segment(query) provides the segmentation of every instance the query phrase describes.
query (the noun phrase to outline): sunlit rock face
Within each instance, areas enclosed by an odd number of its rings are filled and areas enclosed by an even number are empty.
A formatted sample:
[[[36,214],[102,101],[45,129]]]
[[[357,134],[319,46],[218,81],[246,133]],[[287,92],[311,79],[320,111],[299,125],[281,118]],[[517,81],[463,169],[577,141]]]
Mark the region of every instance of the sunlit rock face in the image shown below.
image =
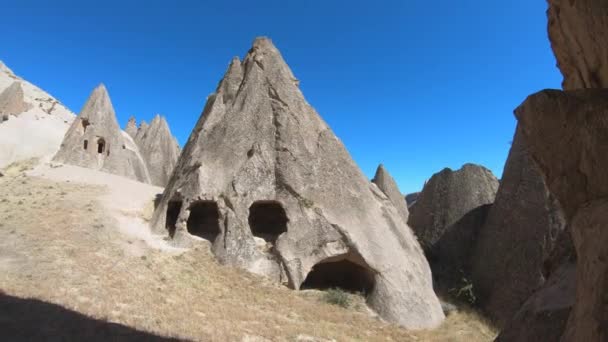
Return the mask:
[[[444,318],[439,302],[433,291],[429,266],[412,232],[389,198],[365,177],[338,138],[305,99],[294,76],[279,52],[269,39],[258,37],[242,62],[237,57],[233,60],[214,94],[209,96],[206,106],[185,147],[154,214],[152,224],[156,231],[168,233],[176,244],[184,246],[207,242],[220,262],[243,268],[294,288],[323,288],[335,286],[365,293],[370,306],[384,318],[410,328],[436,327]]]

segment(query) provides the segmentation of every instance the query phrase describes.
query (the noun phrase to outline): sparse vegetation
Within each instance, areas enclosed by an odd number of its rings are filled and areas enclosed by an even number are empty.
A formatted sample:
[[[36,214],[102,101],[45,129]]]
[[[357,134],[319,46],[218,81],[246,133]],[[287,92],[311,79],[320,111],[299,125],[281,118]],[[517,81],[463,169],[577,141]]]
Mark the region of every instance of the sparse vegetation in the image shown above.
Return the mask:
[[[340,306],[344,308],[349,308],[352,304],[348,293],[341,289],[337,288],[331,288],[326,291],[323,297],[324,301],[330,304],[336,305]]]

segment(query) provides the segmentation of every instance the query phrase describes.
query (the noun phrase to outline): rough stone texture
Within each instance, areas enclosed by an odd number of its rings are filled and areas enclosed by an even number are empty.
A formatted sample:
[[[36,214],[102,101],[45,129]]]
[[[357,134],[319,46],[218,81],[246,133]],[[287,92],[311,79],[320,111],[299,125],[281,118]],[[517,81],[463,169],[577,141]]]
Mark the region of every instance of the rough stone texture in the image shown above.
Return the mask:
[[[10,86],[0,93],[0,116],[13,115],[17,115],[29,110],[30,106],[25,102],[24,93],[23,89],[20,82],[14,81]]]
[[[93,91],[82,110],[67,132],[58,152],[54,157],[54,161],[89,168],[123,176],[146,183],[150,183],[150,177],[144,161],[136,145],[130,136],[125,132],[121,131],[116,119],[114,110],[105,86],[100,85]]]
[[[565,222],[558,203],[550,194],[539,171],[527,154],[525,142],[518,129],[514,137],[513,144],[508,157],[495,201],[480,232],[473,259],[473,281],[478,302],[490,316],[501,326],[512,317],[533,292],[540,288],[545,281],[543,265],[555,246],[557,238],[565,228]]]
[[[145,126],[140,127],[141,134],[136,134],[135,141],[146,163],[151,178],[152,184],[163,187],[167,184],[178,159],[180,152],[179,144],[170,131],[169,126],[164,117],[157,115],[152,121],[149,127]]]
[[[135,117],[131,116],[129,119],[129,120],[125,129],[125,132],[131,136],[134,140],[137,134],[138,130]]]
[[[585,88],[608,88],[608,3],[604,0],[548,0],[549,6],[547,13],[549,38],[560,69],[564,77],[563,88],[567,90]]]
[[[471,270],[472,256],[479,232],[484,223],[492,205],[486,204],[473,209],[467,213],[459,220],[448,227],[440,238],[427,253],[427,257],[430,263],[433,275],[435,287],[443,293],[450,293],[459,297],[455,290],[460,289],[470,284],[471,280]],[[471,298],[461,298],[467,300]]]
[[[380,190],[382,190],[391,201],[398,210],[404,221],[407,222],[409,215],[407,204],[403,195],[400,191],[396,182],[384,167],[381,163],[377,169],[374,177],[372,182],[377,185]]]
[[[502,342],[518,341],[525,342],[554,341],[559,341],[562,335],[575,300],[576,275],[576,267],[572,262],[561,265],[540,289],[531,296],[521,307],[501,332],[495,341]]]
[[[405,197],[408,208],[408,210],[415,204],[420,194],[420,192],[414,192],[416,193],[411,193],[406,195]]]
[[[441,237],[449,227],[458,221],[467,213],[476,208],[493,202],[498,188],[498,180],[487,168],[473,164],[466,164],[456,171],[446,168],[431,177],[424,187],[416,203],[410,209],[409,223],[425,250],[429,251]]]
[[[205,108],[188,141],[154,214],[152,225],[158,232],[168,229],[176,244],[188,244],[210,240],[213,253],[221,262],[238,266],[298,289],[313,280],[307,278],[311,272],[317,276],[317,281],[336,281],[334,272],[323,272],[339,262],[354,271],[349,279],[360,281],[367,292],[367,301],[383,318],[411,328],[436,327],[444,318],[439,302],[433,291],[430,269],[413,234],[388,198],[364,176],[340,141],[304,98],[298,86],[298,82],[278,51],[267,38],[257,38],[242,63],[235,58],[214,94],[209,97]],[[261,218],[266,222],[261,235],[256,222]],[[188,234],[189,225],[192,232],[197,231],[203,239]],[[337,273],[346,272],[347,268],[334,269]]]
[[[577,267],[576,302],[569,318],[563,341],[608,341],[608,238],[608,158],[608,89],[587,89],[565,92],[554,90],[546,90],[530,96],[515,112],[528,146],[530,155],[539,167],[550,190],[560,201],[571,231],[578,261]]]

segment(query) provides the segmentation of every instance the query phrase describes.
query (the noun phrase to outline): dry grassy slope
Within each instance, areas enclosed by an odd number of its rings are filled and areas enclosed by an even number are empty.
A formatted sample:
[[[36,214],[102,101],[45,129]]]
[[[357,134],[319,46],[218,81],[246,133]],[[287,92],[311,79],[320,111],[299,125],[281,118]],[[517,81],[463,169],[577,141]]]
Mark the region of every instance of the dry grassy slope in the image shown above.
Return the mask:
[[[473,314],[462,313],[452,314],[438,330],[412,332],[374,319],[365,314],[324,303],[314,296],[305,295],[267,283],[256,276],[217,264],[204,247],[179,254],[147,247],[143,242],[120,233],[114,221],[98,199],[108,188],[69,182],[59,182],[28,176],[19,170],[13,170],[0,179],[0,330],[10,340],[33,338],[46,339],[68,335],[73,339],[101,340],[127,338],[149,341],[155,339],[154,335],[206,341],[296,341],[307,336],[340,341],[485,341],[493,339],[494,333]]]

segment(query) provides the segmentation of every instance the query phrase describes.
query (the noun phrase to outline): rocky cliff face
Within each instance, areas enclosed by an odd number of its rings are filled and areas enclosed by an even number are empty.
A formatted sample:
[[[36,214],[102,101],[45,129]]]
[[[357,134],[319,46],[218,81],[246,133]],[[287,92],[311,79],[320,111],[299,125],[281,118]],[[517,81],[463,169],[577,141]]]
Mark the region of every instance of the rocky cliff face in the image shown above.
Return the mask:
[[[180,153],[180,149],[177,141],[171,133],[169,126],[165,118],[158,115],[152,120],[150,125],[143,126],[134,134],[136,143],[146,163],[151,178],[152,184],[163,187],[167,185],[172,172],[177,162]]]
[[[400,191],[397,184],[390,174],[386,170],[382,164],[380,164],[377,169],[374,177],[372,182],[377,185],[380,190],[387,196],[398,210],[404,221],[404,222],[408,222],[409,213],[406,201],[404,195]]]
[[[430,269],[413,234],[391,201],[363,175],[340,141],[304,98],[298,86],[298,82],[274,45],[267,38],[258,38],[242,62],[235,57],[215,93],[208,97],[206,106],[187,143],[152,220],[153,227],[158,231],[168,232],[176,244],[209,243],[213,252],[221,262],[237,266],[286,284],[294,289],[340,287],[366,294],[368,303],[384,318],[411,328],[435,327],[443,320],[443,314],[439,302],[432,289]]]
[[[576,300],[562,341],[604,341],[608,339],[608,302],[605,297],[608,286],[608,204],[608,173],[606,173],[608,149],[608,89],[586,89],[566,92],[554,90],[546,90],[530,96],[516,111],[522,133],[528,144],[530,155],[539,167],[550,190],[560,201],[571,230],[574,244],[577,253]]]
[[[549,8],[547,12],[548,18],[548,29],[550,41],[560,69],[564,77],[563,84],[563,89],[598,88],[608,88],[608,3],[603,0],[548,0]]]
[[[131,137],[125,132],[121,131],[116,119],[113,107],[105,86],[100,85],[93,91],[82,110],[67,132],[58,152],[54,157],[55,161],[93,169],[123,176],[146,183],[150,183],[150,176],[144,161],[140,154],[139,150]]]
[[[48,161],[57,151],[65,133],[74,119],[75,115],[57,100],[44,91],[16,75],[7,66],[0,62],[0,169],[13,162],[33,158]]]
[[[135,139],[135,138],[137,134],[138,130],[135,117],[131,116],[128,121],[125,131],[131,138]]]
[[[480,232],[472,259],[473,267],[472,272],[474,285],[479,303],[500,325],[504,325],[533,293],[542,286],[545,281],[544,262],[552,252],[557,238],[565,228],[565,222],[558,203],[550,194],[539,171],[527,154],[526,147],[521,132],[517,131],[505,166],[495,201]]]
[[[426,250],[430,250],[442,236],[447,229],[472,210],[481,206],[493,203],[498,187],[498,179],[487,169],[477,165],[465,164],[462,168],[456,171],[447,168],[436,174],[426,183],[416,202],[410,209],[409,223],[421,243]]]

